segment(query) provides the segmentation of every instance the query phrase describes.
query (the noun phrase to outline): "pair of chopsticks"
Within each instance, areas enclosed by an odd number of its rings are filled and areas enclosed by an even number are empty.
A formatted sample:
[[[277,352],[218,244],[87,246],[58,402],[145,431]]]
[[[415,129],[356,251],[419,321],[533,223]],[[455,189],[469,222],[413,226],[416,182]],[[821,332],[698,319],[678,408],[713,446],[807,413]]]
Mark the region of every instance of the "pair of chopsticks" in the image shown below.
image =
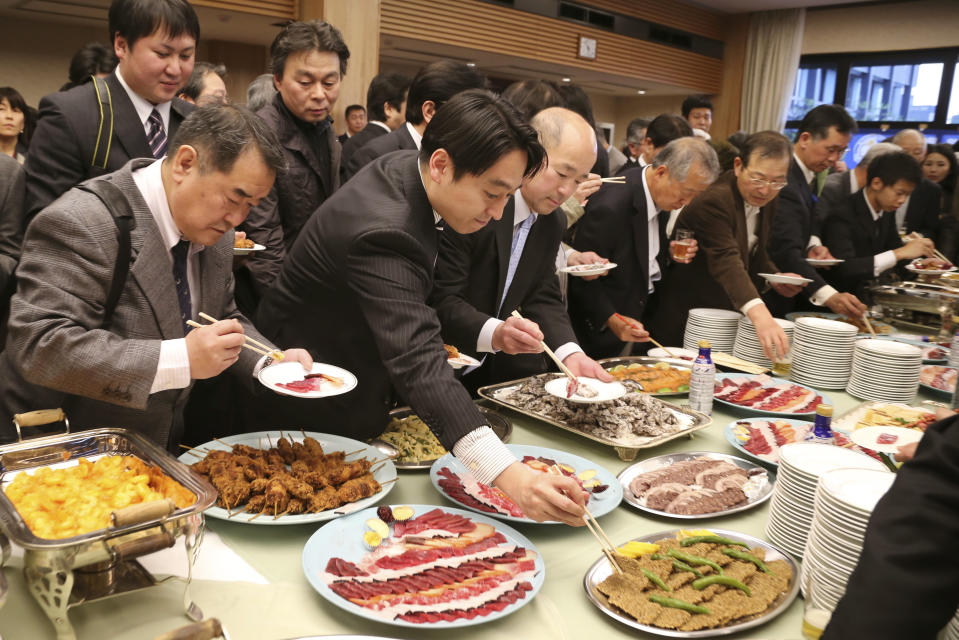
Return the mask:
[[[602,183],[620,184],[626,184],[626,180],[625,176],[617,176],[613,177],[609,177],[600,179]]]
[[[868,311],[862,315],[863,319],[866,326],[873,338],[878,337],[869,319]]]
[[[570,371],[547,345],[544,341],[540,341],[540,345],[552,360],[556,363],[559,368],[570,380],[570,382],[567,388],[567,393],[571,397],[580,384],[575,375]],[[517,319],[525,319],[516,309],[510,314]]]
[[[282,361],[285,356],[280,350],[271,347],[244,334],[245,341],[242,346],[260,354],[269,356],[278,361]],[[215,318],[201,311],[197,316],[211,323],[219,322]],[[203,325],[192,320],[187,320],[188,325],[195,328],[201,328],[209,325]]]
[[[617,554],[615,547],[610,540],[598,522],[588,509],[584,506],[585,513],[583,520],[587,528],[598,541],[603,552],[617,573],[624,574],[615,558]],[[549,467],[549,472],[554,475],[566,476],[555,464]]]
[[[663,350],[668,356],[673,358],[677,357],[674,353],[657,341],[649,334],[649,340],[655,345]],[[626,324],[631,328],[638,331],[640,328],[636,323],[617,313],[613,315]]]

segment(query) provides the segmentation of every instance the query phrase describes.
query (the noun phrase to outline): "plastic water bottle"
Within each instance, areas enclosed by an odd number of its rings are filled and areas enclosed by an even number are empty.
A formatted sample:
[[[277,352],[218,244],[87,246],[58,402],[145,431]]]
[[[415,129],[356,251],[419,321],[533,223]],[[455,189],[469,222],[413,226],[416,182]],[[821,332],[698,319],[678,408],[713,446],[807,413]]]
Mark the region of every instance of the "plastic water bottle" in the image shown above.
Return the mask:
[[[831,421],[834,408],[830,405],[820,404],[817,408],[813,431],[807,439],[808,441],[826,444],[835,444],[835,438],[831,426]]]
[[[947,365],[950,367],[959,367],[959,331],[956,331],[952,339],[950,346],[950,352],[948,358]]]
[[[690,405],[692,409],[711,416],[714,392],[716,368],[711,359],[711,346],[707,340],[700,340],[698,344],[699,353],[693,364],[689,392]]]

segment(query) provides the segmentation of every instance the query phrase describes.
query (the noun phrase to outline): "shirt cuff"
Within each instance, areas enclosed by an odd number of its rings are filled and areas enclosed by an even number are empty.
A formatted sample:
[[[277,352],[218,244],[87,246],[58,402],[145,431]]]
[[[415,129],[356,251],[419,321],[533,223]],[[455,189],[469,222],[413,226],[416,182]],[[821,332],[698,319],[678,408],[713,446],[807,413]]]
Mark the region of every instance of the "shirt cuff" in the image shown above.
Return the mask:
[[[740,310],[743,315],[747,314],[749,310],[757,306],[757,305],[764,304],[762,299],[757,297],[748,301],[742,306]]]
[[[878,254],[874,258],[874,277],[878,277],[883,272],[894,267],[897,261],[893,250],[888,250],[888,251]]]
[[[561,251],[563,252],[566,262],[568,263],[569,258],[575,250],[571,247],[565,243],[561,243]]]
[[[808,252],[808,250],[814,247],[822,245],[821,239],[815,235],[811,235],[806,248]]]
[[[810,302],[818,306],[825,306],[827,300],[837,293],[838,293],[836,289],[829,285],[825,285],[816,291],[810,298]]]
[[[497,437],[489,426],[482,426],[470,432],[458,440],[453,447],[453,453],[470,472],[477,481],[489,485],[509,466],[518,460]]]
[[[496,351],[492,345],[492,339],[494,331],[504,322],[496,318],[490,317],[484,324],[479,334],[477,341],[477,353],[495,353]]]
[[[583,350],[576,342],[569,342],[562,345],[553,351],[559,361],[563,362],[566,358],[574,353],[583,352]]]
[[[188,387],[191,381],[189,357],[184,337],[180,339],[162,340],[156,375],[150,390],[150,394],[172,389],[180,389]]]

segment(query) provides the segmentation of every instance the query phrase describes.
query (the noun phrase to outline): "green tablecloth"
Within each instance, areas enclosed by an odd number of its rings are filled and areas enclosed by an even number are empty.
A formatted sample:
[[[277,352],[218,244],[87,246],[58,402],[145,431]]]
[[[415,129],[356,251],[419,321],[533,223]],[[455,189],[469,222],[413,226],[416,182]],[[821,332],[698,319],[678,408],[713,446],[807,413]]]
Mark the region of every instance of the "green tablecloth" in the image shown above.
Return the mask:
[[[451,632],[400,628],[364,620],[333,606],[315,592],[304,577],[301,567],[302,549],[317,525],[262,526],[208,519],[208,524],[227,544],[271,582],[267,585],[196,580],[192,587],[193,598],[207,617],[219,617],[234,640],[254,639],[263,640],[338,634],[365,634],[397,638],[448,640]],[[606,617],[587,599],[583,586],[584,573],[601,556],[598,545],[585,529],[553,525],[513,525],[534,542],[546,563],[546,582],[534,601],[508,617],[455,632],[455,636],[481,640],[626,638],[643,635]],[[172,581],[150,589],[72,608],[69,615],[81,640],[114,638],[120,640],[148,639],[188,623],[182,612],[182,582]],[[637,536],[675,528],[723,528],[763,538],[769,504],[728,517],[693,521],[653,517],[624,504],[600,520],[613,542],[619,544]],[[587,458],[617,474],[630,464],[620,461],[613,449],[507,410],[500,410],[514,422],[512,443],[540,445],[565,450]],[[6,640],[55,638],[53,628],[25,587],[19,560],[4,570],[11,587],[8,601],[0,613],[0,634]],[[641,451],[639,459],[672,452],[703,451],[738,453],[724,438],[723,429],[728,422],[745,416],[716,403],[711,427],[658,447]],[[387,501],[392,504],[419,503],[453,506],[434,491],[426,472],[403,472]],[[786,640],[801,638],[802,601],[797,599],[785,613],[766,625],[729,637]],[[828,392],[837,416],[860,403],[843,392]]]

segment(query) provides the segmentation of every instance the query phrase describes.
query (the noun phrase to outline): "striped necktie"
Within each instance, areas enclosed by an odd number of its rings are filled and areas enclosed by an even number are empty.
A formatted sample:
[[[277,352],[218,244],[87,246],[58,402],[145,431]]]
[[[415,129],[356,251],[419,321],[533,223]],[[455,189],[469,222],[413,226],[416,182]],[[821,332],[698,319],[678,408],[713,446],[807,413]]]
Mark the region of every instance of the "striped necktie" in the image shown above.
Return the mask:
[[[515,274],[529,232],[532,225],[535,222],[536,214],[530,213],[527,218],[522,221],[514,233],[512,239],[511,248],[506,277],[502,294],[498,309],[498,314],[501,309]]]
[[[165,155],[167,146],[167,138],[161,117],[158,111],[155,108],[151,113],[148,119],[149,129],[148,142],[154,158],[161,158]]]

